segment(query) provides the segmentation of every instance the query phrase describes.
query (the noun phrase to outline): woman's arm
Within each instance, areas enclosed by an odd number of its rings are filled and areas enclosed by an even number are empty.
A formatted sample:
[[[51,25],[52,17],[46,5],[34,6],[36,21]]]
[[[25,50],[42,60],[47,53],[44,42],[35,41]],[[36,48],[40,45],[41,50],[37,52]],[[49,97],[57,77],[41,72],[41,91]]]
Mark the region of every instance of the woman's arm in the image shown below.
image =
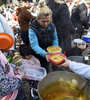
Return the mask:
[[[53,43],[54,46],[59,46],[58,42],[58,38],[56,28],[55,28],[54,32]]]
[[[68,68],[77,74],[78,74],[88,79],[90,79],[90,65],[88,65],[81,63],[69,60],[67,58],[63,59],[66,61],[64,63],[60,65],[61,67]]]
[[[72,61],[69,66],[70,69],[74,72],[86,78],[90,79],[90,65],[82,64],[84,63],[79,63]]]
[[[46,52],[45,50],[44,50],[39,46],[37,37],[35,33],[32,29],[29,29],[29,39],[31,47],[36,53],[36,54],[40,54],[39,55],[44,57]]]
[[[18,78],[12,77],[8,77],[6,73],[5,74],[4,69],[2,65],[0,63],[0,96],[4,96],[10,93],[16,89],[18,89],[22,84],[22,80]]]

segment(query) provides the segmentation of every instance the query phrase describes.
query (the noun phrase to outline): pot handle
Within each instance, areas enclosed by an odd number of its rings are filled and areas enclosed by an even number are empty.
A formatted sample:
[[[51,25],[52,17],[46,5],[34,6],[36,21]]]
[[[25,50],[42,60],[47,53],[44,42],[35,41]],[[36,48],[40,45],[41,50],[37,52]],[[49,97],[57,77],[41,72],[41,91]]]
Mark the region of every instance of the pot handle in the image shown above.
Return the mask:
[[[31,96],[36,99],[40,98],[39,97],[38,92],[38,90],[34,88],[31,88]]]

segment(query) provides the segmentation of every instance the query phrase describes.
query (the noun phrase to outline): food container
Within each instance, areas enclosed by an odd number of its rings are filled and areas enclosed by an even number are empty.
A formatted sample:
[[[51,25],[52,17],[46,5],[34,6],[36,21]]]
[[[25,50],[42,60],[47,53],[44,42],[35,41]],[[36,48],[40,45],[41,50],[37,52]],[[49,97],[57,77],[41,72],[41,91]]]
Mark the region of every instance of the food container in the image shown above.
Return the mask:
[[[35,80],[40,81],[45,77],[47,73],[46,74],[46,69],[41,67],[35,66],[33,66],[29,64],[23,64],[19,70],[18,69],[19,74],[24,74],[22,73],[26,72],[26,78],[30,79],[31,80]]]
[[[86,34],[88,35],[83,35],[82,37],[85,42],[90,42],[90,35]]]
[[[76,47],[82,50],[85,50],[86,46],[86,42],[81,39],[74,39],[71,44],[73,49],[75,47]]]
[[[14,43],[14,38],[13,40],[12,36],[7,33],[0,33],[0,49],[6,51],[12,47]]]
[[[79,44],[78,42],[77,46],[79,49],[84,50],[86,49],[86,43]]]
[[[66,56],[60,53],[54,53],[56,54],[52,54],[48,57],[49,61],[50,62],[55,65],[57,66],[58,65],[62,64],[64,61],[64,59]]]
[[[59,53],[63,51],[62,50],[59,46],[49,46],[47,49],[47,51],[51,54],[55,53]]]

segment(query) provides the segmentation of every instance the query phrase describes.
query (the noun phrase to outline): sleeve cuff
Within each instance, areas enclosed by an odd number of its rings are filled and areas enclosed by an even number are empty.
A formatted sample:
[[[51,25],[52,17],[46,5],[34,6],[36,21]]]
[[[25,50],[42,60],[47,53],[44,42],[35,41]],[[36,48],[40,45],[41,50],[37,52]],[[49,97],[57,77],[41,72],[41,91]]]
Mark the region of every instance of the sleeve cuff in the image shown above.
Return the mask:
[[[22,80],[22,79],[21,75],[15,75],[16,77]]]

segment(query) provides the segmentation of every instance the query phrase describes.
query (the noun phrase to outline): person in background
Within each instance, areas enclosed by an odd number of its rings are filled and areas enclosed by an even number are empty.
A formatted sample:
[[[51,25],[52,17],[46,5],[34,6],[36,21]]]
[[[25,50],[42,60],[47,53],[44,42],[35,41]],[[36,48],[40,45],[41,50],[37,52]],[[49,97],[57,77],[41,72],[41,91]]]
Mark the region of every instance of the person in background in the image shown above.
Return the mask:
[[[62,49],[63,54],[65,51],[66,55],[71,56],[69,55],[68,55],[68,51],[70,55],[72,48],[71,47],[71,43],[72,39],[71,41],[72,37],[71,39],[72,33],[73,35],[75,31],[71,21],[70,15],[67,5],[64,0],[47,0],[47,4],[52,11],[53,12],[52,15],[53,23],[55,24],[57,32],[59,43],[59,45]]]
[[[90,14],[89,12],[88,19],[89,27],[90,29]]]
[[[70,17],[71,15],[73,7],[74,8],[78,5],[81,0],[73,0],[73,1],[69,7]]]
[[[69,60],[66,58],[65,57],[65,62],[61,65],[60,66],[60,67],[69,68],[69,69],[77,74],[78,74],[88,79],[90,79],[90,65],[88,65],[81,63]]]
[[[86,7],[88,7],[88,19],[89,29],[90,27],[90,5]]]
[[[88,29],[89,28],[88,21],[88,11],[85,1],[81,0],[74,0],[76,1],[72,1],[77,3],[73,6],[71,14],[71,20],[73,25],[75,29],[75,36],[76,34],[75,38],[82,38],[83,32],[84,34],[84,29]]]
[[[20,54],[22,57],[21,62],[21,66],[23,66],[25,64],[30,66],[31,67],[40,67],[41,66],[40,62],[37,58],[32,55],[32,50],[30,46],[20,45],[19,50],[20,50]],[[29,93],[30,91],[29,95],[30,93],[29,97],[30,95],[30,100],[32,99],[31,92],[32,87],[33,88],[37,89],[38,81],[36,80],[30,80],[28,81],[29,83],[30,89]]]
[[[7,21],[10,21],[12,17],[12,15],[9,9],[9,8],[8,6],[5,10],[6,15],[5,19],[6,17]]]
[[[35,57],[32,55],[32,51],[33,52],[30,46],[22,45],[21,44],[19,48],[20,54],[22,57],[21,61],[21,65],[26,64],[28,64],[32,66],[36,66],[40,67],[41,65],[40,66],[40,61]]]
[[[40,1],[38,5],[38,9],[36,18],[34,18],[30,21],[29,32],[29,37],[30,45],[33,51],[34,51],[33,54],[36,58],[38,58],[40,62],[42,67],[46,68],[47,72],[48,72],[49,63],[48,60],[48,56],[49,54],[46,50],[48,46],[58,46],[58,41],[57,32],[55,26],[52,22],[52,12],[46,5],[45,1]]]
[[[28,33],[29,27],[29,21],[34,17],[31,15],[30,8],[30,4],[28,0],[23,0],[22,6],[16,9],[16,13],[18,17],[18,20],[20,28],[22,41],[26,44],[24,45],[29,45]]]
[[[11,17],[12,24],[17,24],[18,22],[18,18],[16,14],[16,9],[19,7],[17,6],[15,7],[14,8],[14,12],[12,14],[12,19]]]
[[[10,26],[7,21],[1,13],[0,15],[0,33],[7,33],[12,36],[13,40],[14,38],[14,34]],[[9,55],[10,55],[13,56],[14,52],[14,43],[13,46],[8,50]],[[5,54],[6,57],[8,54],[6,53]]]
[[[25,74],[26,73],[24,73],[20,75],[19,75],[17,70],[20,69],[18,67],[14,69],[12,67],[9,63],[6,58],[0,50],[0,100],[26,100],[26,97],[22,88],[22,79],[26,79]]]

